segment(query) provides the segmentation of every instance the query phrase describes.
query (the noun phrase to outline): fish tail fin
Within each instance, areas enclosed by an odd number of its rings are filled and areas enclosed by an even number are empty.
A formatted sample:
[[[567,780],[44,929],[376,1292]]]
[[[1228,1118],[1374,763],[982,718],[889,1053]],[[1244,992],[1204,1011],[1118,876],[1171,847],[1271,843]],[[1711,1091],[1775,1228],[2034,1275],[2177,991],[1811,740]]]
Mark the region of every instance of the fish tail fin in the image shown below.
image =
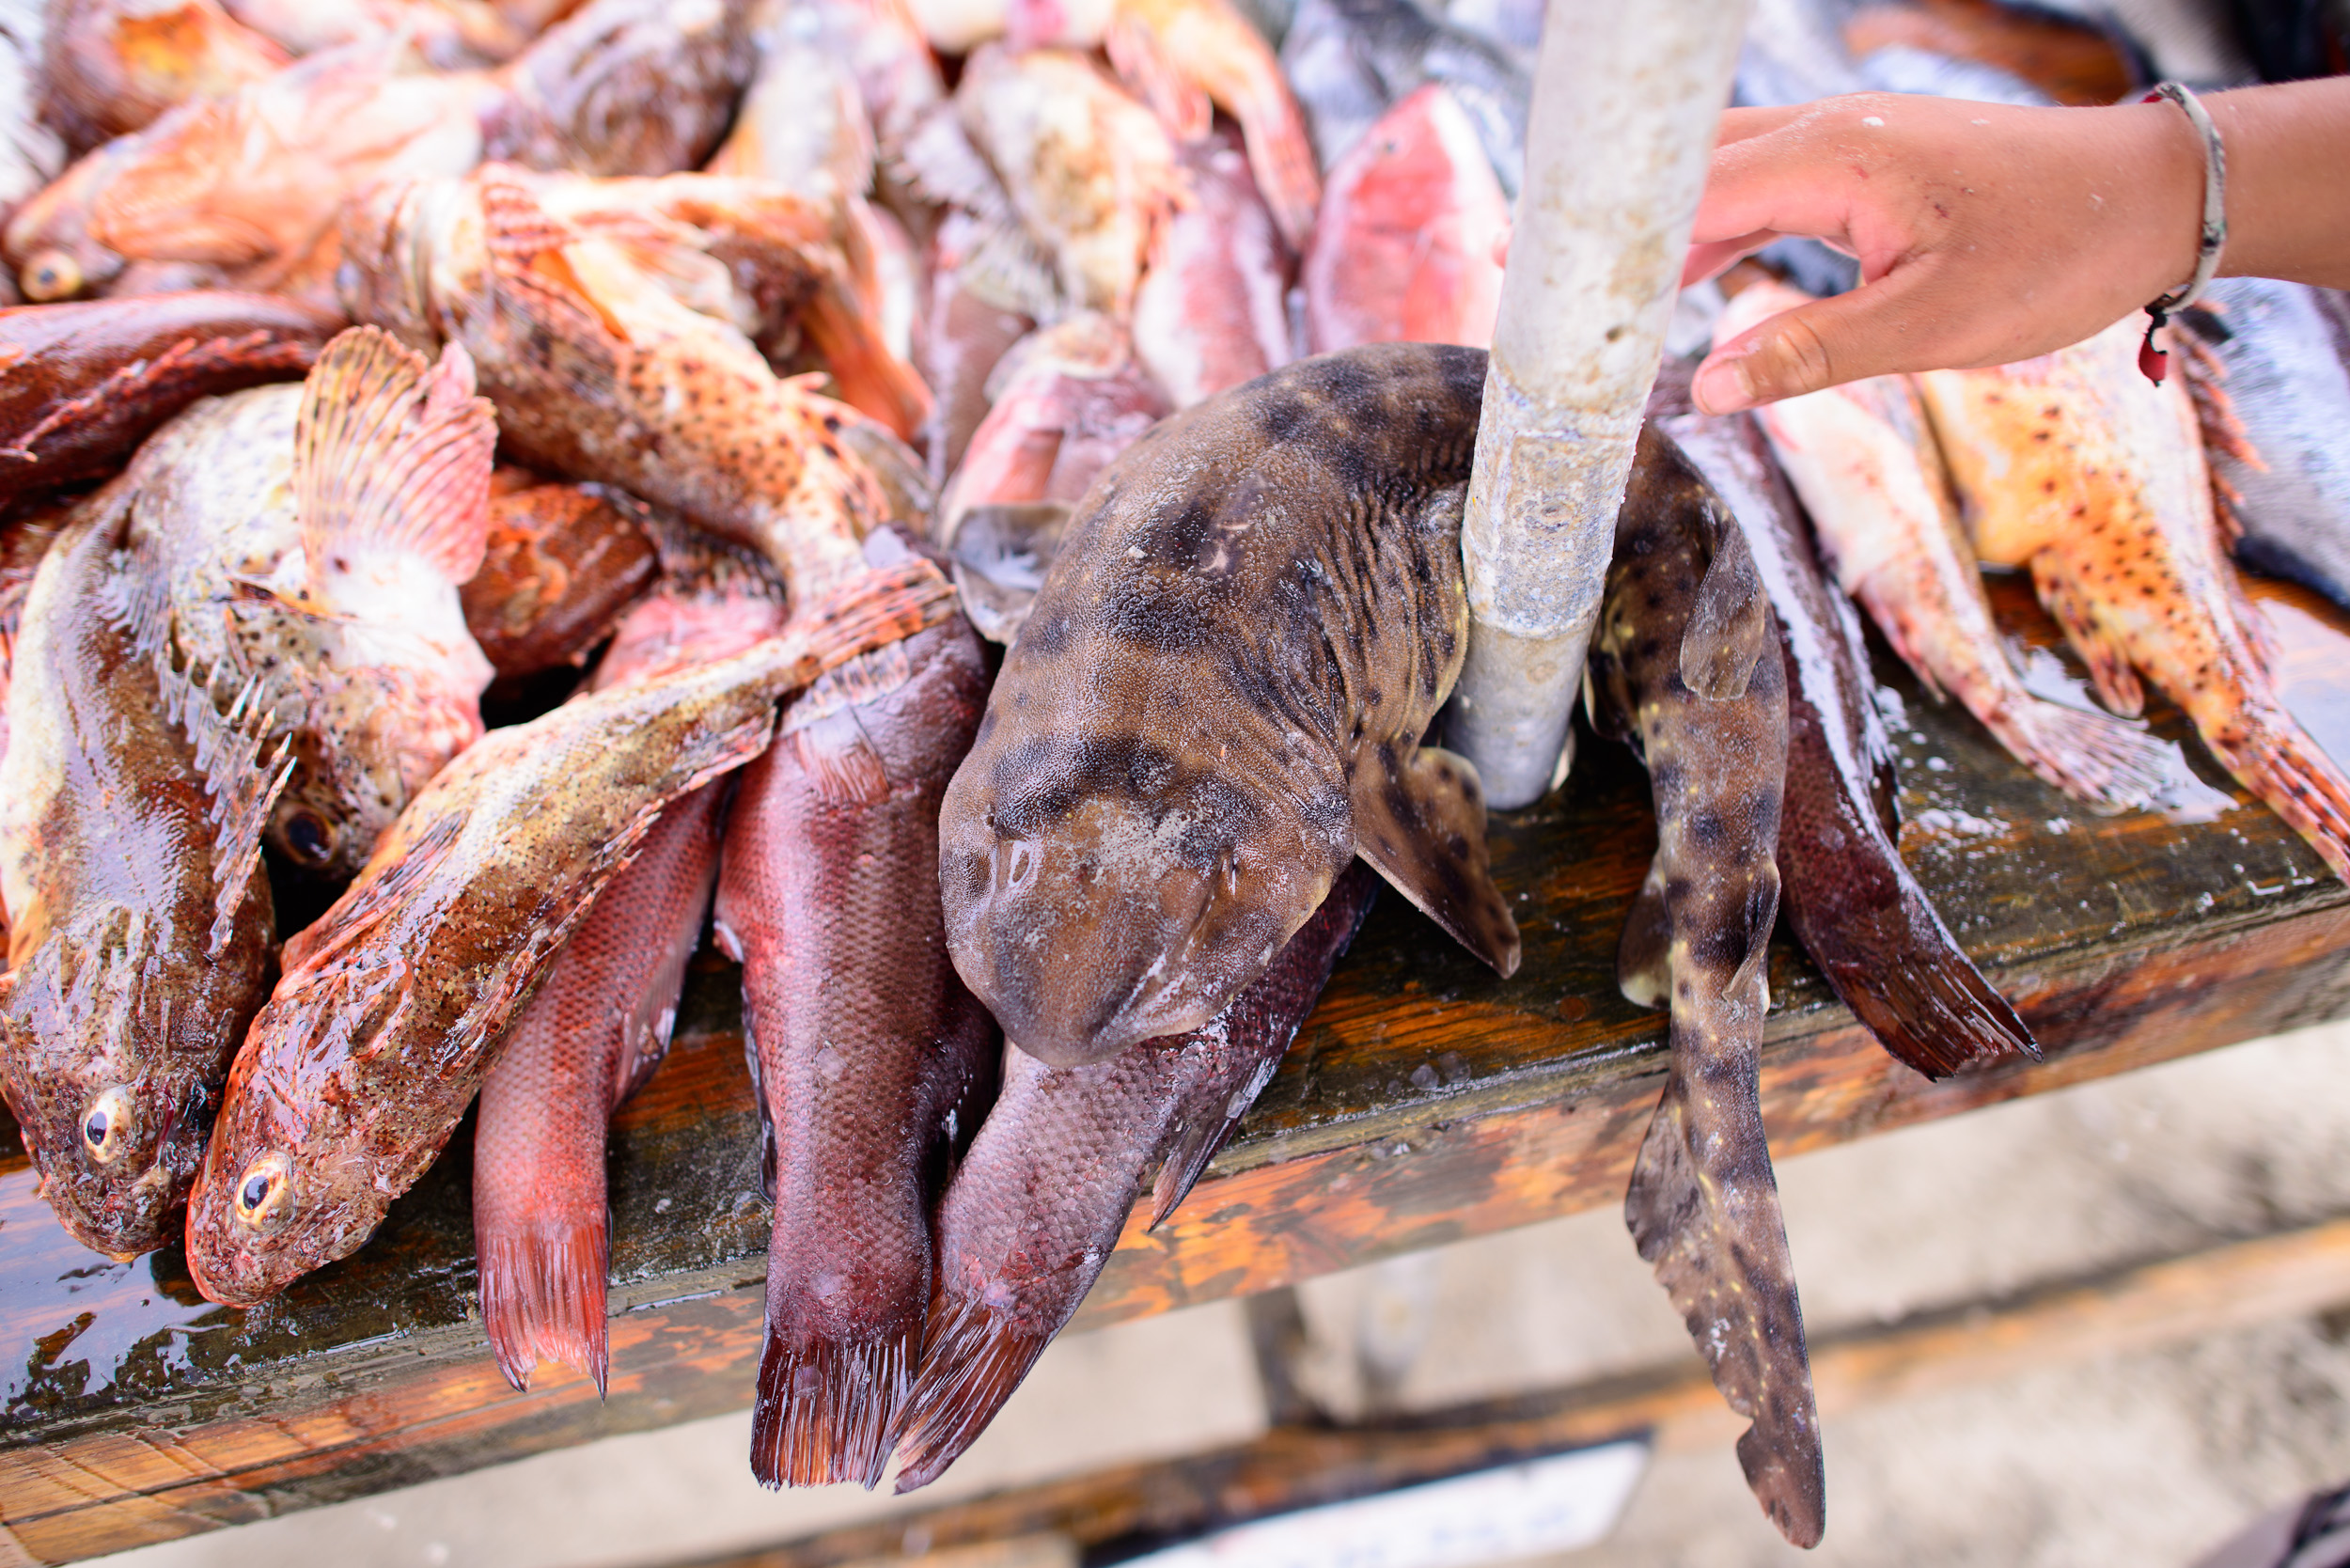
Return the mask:
[[[608,1379],[607,1303],[608,1231],[606,1216],[600,1212],[567,1223],[528,1223],[485,1231],[478,1240],[479,1292],[485,1330],[499,1368],[513,1388],[525,1391],[540,1358],[563,1362],[589,1375],[603,1398]]]
[[[990,1305],[981,1293],[948,1292],[932,1303],[927,1330],[922,1372],[906,1409],[901,1450],[905,1460],[895,1487],[900,1495],[936,1480],[980,1435],[1028,1374],[1060,1325],[1045,1328],[1019,1322]]]
[[[488,400],[476,396],[473,365],[462,347],[452,340],[432,363],[374,326],[348,329],[327,345],[306,379],[297,418],[293,483],[312,595],[321,595],[341,557],[351,552],[394,550],[421,556],[452,583],[462,583],[476,573],[487,546],[489,478],[497,432],[494,412]]]
[[[1790,911],[1806,947],[1840,996],[1890,1055],[1932,1080],[2010,1058],[2041,1059],[2041,1051],[2027,1026],[1957,944],[1920,888],[1887,846],[1898,886],[1895,898],[1876,909],[1836,908],[1829,918],[1814,922],[1801,906]]]
[[[2274,698],[2246,703],[2222,729],[2197,720],[2207,745],[2228,771],[2309,842],[2336,874],[2350,883],[2350,778]]]
[[[884,1476],[913,1381],[920,1337],[919,1318],[858,1336],[809,1333],[778,1323],[771,1311],[760,1367],[750,1456],[755,1479],[767,1487],[822,1485],[848,1480],[871,1490]]]
[[[1145,1230],[1156,1230],[1178,1208],[1228,1141],[1246,1112],[1275,1075],[1293,1032],[1278,1037],[1241,1087],[1222,1103],[1192,1107],[1175,1135],[1152,1187],[1150,1217]]]
[[[2006,748],[2042,777],[2075,797],[2107,809],[2140,808],[2174,786],[2182,764],[2174,746],[2148,731],[2140,722],[2021,695],[1984,721]]]
[[[1737,1452],[1752,1491],[1782,1535],[1800,1547],[1818,1544],[1825,1523],[1824,1466],[1801,1312],[1759,1105],[1754,1052],[1684,1061],[1685,1043],[1677,1037],[1666,1090],[1638,1152],[1625,1203],[1625,1217],[1634,1239],[1710,1364],[1715,1384],[1731,1408],[1752,1423],[1737,1441]],[[1691,1069],[1710,1079],[1701,1094],[1691,1090]]]

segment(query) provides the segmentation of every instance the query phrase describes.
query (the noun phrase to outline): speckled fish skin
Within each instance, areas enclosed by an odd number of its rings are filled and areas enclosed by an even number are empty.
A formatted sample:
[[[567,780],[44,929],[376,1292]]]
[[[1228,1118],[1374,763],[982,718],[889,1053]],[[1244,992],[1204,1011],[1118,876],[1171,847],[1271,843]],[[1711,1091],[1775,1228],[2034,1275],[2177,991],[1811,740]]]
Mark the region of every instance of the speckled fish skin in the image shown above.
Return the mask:
[[[1737,524],[1684,457],[1653,426],[1644,426],[1623,507],[1593,649],[1592,682],[1605,716],[1639,749],[1652,777],[1660,846],[1626,927],[1619,970],[1627,996],[1653,1005],[1669,998],[1671,1059],[1663,1097],[1637,1156],[1624,1213],[1642,1258],[1653,1265],[1731,1408],[1753,1422],[1736,1445],[1750,1487],[1780,1532],[1798,1546],[1816,1544],[1825,1526],[1823,1463],[1801,1315],[1759,1102],[1759,1065],[1767,996],[1767,949],[1779,897],[1776,857],[1788,744],[1786,689],[1774,617]]]
[[[1136,352],[1179,409],[1289,363],[1295,356],[1286,301],[1290,259],[1240,149],[1222,134],[1182,149],[1181,159],[1191,176],[1195,200],[1167,222],[1136,294],[1133,325]]]
[[[604,176],[657,176],[698,166],[720,143],[756,65],[745,0],[593,0],[547,30],[495,75],[501,95],[482,116],[483,156],[533,168]]]
[[[2085,661],[2098,697],[2116,713],[2134,715],[2143,707],[2141,674],[2187,713],[2209,750],[2234,777],[2297,831],[2337,874],[2350,880],[2350,780],[2284,708],[2268,663],[2265,629],[2228,558],[2192,399],[2179,377],[2154,385],[2136,369],[2142,326],[2134,316],[2076,346],[2034,360],[1991,369],[1928,372],[1918,379],[1961,495],[1978,554],[1990,564],[2029,568],[2040,599]]]
[[[1756,415],[1819,535],[1839,584],[1867,609],[1895,650],[1936,697],[1947,691],[1969,710],[2016,760],[2066,794],[2109,809],[2144,806],[2174,777],[2171,749],[2135,724],[2049,701],[2029,692],[2007,656],[1925,408],[1907,377],[1877,377],[1769,404]],[[1752,284],[1732,299],[1715,327],[1716,344],[1725,343],[1767,317],[1809,300],[1800,290],[1768,281]]]
[[[207,290],[120,300],[0,309],[0,502],[31,488],[96,476],[107,472],[162,422],[199,397],[303,375],[338,324],[291,302],[267,295]]]
[[[119,547],[129,499],[119,482],[89,500],[40,565],[13,649],[7,757],[0,763],[0,885],[10,917],[9,972],[0,1005],[1,1080],[53,1209],[77,1241],[117,1257],[164,1247],[199,1164],[231,1053],[266,995],[272,958],[272,900],[257,854],[267,785],[249,744],[229,757],[208,745],[218,787],[211,788],[173,709],[208,700],[191,688],[167,705],[151,651],[118,618],[137,592]]]
[[[879,574],[833,604],[804,613],[788,635],[672,680],[594,694],[485,737],[438,776],[396,823],[350,890],[286,949],[286,971],[239,1051],[202,1172],[190,1198],[188,1257],[192,1277],[211,1299],[248,1306],[359,1246],[439,1152],[556,950],[666,805],[760,754],[772,733],[776,700],[834,665],[932,622],[951,606],[943,580],[929,570]]]
[[[571,187],[494,165],[463,181],[422,181],[382,188],[345,214],[346,299],[355,318],[380,322],[414,345],[463,342],[504,416],[501,436],[535,467],[616,485],[768,556],[797,594],[823,592],[865,569],[856,541],[885,512],[882,487],[844,437],[856,411],[775,375],[739,325],[688,306],[636,266],[624,244],[664,241],[663,257],[685,266],[709,256],[634,219],[620,240],[555,215],[541,200],[587,202],[602,194],[593,180]],[[760,212],[776,226],[795,223],[797,251],[817,294],[802,320],[824,326],[834,372],[853,400],[893,410],[905,429],[918,422],[917,405],[901,396],[914,376],[882,346],[832,270],[825,217],[778,192]],[[744,306],[721,265],[710,278],[719,302]],[[733,191],[736,182],[685,177],[680,191]],[[789,261],[793,248],[780,237],[769,255]]]
[[[2350,454],[2342,433],[2350,428],[2350,296],[2276,279],[2232,277],[2214,280],[2196,306],[2179,314],[2172,337],[2203,418],[2206,447],[2220,507],[2236,529],[2235,555],[2254,569],[2296,580],[2350,607]]]
[[[1151,1200],[1153,1228],[1174,1211],[1275,1071],[1375,899],[1378,878],[1359,862],[1341,873],[1319,910],[1289,941],[1272,965],[1209,1024],[1188,1034],[1146,1042],[1106,1061],[1071,1068],[1049,1068],[1022,1051],[1007,1052],[1005,1088],[949,1185],[938,1215],[939,1286],[929,1314],[923,1367],[907,1416],[897,1490],[904,1493],[935,1481],[984,1430],[1076,1310],[1106,1262],[1145,1181],[1158,1168]]]
[[[1518,933],[1486,870],[1481,792],[1467,762],[1418,742],[1459,674],[1467,626],[1457,537],[1486,363],[1477,350],[1382,344],[1294,364],[1165,420],[1096,479],[1001,670],[976,746],[947,794],[940,870],[956,966],[1022,1047],[1055,1066],[1099,1060],[1136,1042],[1200,1027],[1264,969],[1357,853],[1502,975],[1515,968]]]
[[[2041,1053],[2026,1027],[1952,937],[1898,853],[1894,755],[1876,708],[1864,642],[1852,600],[1832,588],[1822,572],[1795,501],[1752,419],[1684,414],[1661,422],[1738,520],[1771,603],[1779,635],[1787,684],[1788,759],[1777,857],[1791,924],[1837,993],[1893,1056],[1932,1079],[2015,1056],[2036,1059]]]
[[[744,1030],[760,1098],[774,1216],[766,1284],[766,1328],[750,1449],[753,1474],[767,1486],[878,1482],[914,1375],[932,1278],[931,1216],[944,1158],[968,1134],[992,1086],[999,1040],[993,1020],[959,980],[948,956],[937,887],[939,801],[978,725],[988,684],[978,639],[961,617],[854,662],[822,679],[787,710],[775,745],[744,772],[728,827],[715,915],[721,947],[743,962]],[[879,557],[905,548],[886,530],[871,541]]]
[[[478,699],[493,672],[466,628],[457,588],[482,558],[495,423],[459,353],[433,367],[371,328],[338,336],[304,384],[258,388],[196,403],[149,440],[125,473],[133,490],[131,540],[168,582],[172,635],[186,664],[252,681],[291,745],[297,770],[271,822],[267,841],[294,866],[321,875],[352,874],[418,789],[483,729]]]
[[[237,22],[214,0],[181,0],[162,6],[119,0],[68,0],[54,7],[43,76],[43,115],[77,153],[114,136],[141,129],[169,109],[193,98],[221,96],[283,68],[291,58],[278,44]]]
[[[500,679],[520,678],[583,662],[633,602],[649,588],[660,572],[659,554],[638,520],[644,508],[631,496],[601,487],[549,484],[494,496],[490,501],[485,550],[480,567],[459,589],[467,627]]]
[[[502,1372],[517,1389],[526,1389],[539,1358],[567,1362],[605,1388],[609,1358],[606,1322],[609,1240],[605,1173],[606,1131],[614,1107],[648,1077],[668,1049],[686,965],[698,943],[717,875],[728,781],[719,779],[672,803],[647,832],[640,852],[614,877],[553,962],[542,986],[523,1011],[481,1086],[474,1146],[474,1221],[483,1325]],[[661,529],[668,578],[659,594],[630,614],[596,671],[592,689],[603,690],[736,653],[781,629],[785,617],[780,587],[718,545],[671,526]]]

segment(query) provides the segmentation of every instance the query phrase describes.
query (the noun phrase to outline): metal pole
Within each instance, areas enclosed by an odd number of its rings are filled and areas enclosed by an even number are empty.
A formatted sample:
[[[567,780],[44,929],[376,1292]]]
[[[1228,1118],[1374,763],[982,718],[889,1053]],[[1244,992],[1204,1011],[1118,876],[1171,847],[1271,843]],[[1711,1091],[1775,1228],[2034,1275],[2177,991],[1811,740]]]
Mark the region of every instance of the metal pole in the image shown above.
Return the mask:
[[[1528,168],[1511,243],[1462,536],[1473,625],[1448,739],[1478,766],[1489,804],[1504,808],[1530,804],[1565,775],[1570,715],[1598,606],[1642,409],[1656,372],[1686,241],[1743,31],[1747,0],[1549,0],[1529,115]]]

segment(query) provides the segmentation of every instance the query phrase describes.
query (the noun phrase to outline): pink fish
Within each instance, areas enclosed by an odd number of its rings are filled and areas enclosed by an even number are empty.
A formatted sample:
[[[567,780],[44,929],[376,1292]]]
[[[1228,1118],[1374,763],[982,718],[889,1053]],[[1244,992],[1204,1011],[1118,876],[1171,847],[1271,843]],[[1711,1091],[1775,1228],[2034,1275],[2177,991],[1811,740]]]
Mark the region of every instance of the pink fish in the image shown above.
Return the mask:
[[[1179,409],[1277,368],[1294,357],[1286,298],[1291,261],[1241,150],[1227,135],[1183,149],[1182,158],[1192,176],[1196,203],[1167,220],[1136,295],[1133,325],[1136,352]]]

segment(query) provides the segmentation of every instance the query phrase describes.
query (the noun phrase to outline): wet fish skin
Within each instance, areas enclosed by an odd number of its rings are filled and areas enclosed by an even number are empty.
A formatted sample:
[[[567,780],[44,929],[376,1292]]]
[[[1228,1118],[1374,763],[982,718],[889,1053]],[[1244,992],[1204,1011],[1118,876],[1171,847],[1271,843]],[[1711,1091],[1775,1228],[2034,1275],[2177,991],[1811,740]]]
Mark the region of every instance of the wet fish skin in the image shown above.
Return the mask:
[[[489,664],[502,680],[524,677],[584,661],[632,603],[652,584],[660,570],[659,553],[638,521],[645,509],[632,497],[602,487],[546,484],[494,497],[490,501],[486,545],[480,568],[459,589],[467,626]]]
[[[1434,83],[1412,91],[1383,117],[1333,167],[1324,207],[1302,267],[1308,350],[1323,353],[1373,341],[1447,341],[1480,348],[1489,346],[1499,304],[1503,259],[1511,233],[1511,205],[1473,136],[1473,129],[1448,87]]]
[[[0,1082],[42,1179],[42,1194],[77,1241],[119,1258],[165,1246],[202,1154],[231,1053],[266,995],[272,963],[272,901],[257,852],[274,778],[253,738],[210,718],[211,696],[158,665],[146,616],[123,619],[150,591],[120,553],[130,491],[118,481],[86,501],[40,564],[13,645],[7,755],[0,762],[0,885],[10,917],[8,975],[0,1000]],[[214,784],[197,768],[197,734]]]
[[[1144,1043],[1107,1060],[1069,1068],[1047,1067],[1023,1051],[1007,1052],[1005,1088],[948,1188],[939,1213],[939,1287],[929,1312],[922,1372],[906,1415],[899,1493],[935,1481],[986,1427],[1075,1311],[1108,1260],[1147,1178],[1158,1168],[1151,1199],[1152,1228],[1170,1215],[1273,1074],[1375,899],[1379,880],[1359,862],[1341,872],[1321,907],[1290,939],[1273,964],[1208,1025],[1188,1034]]]
[[[32,488],[94,477],[113,467],[156,427],[197,398],[305,374],[338,323],[277,297],[225,291],[200,291],[121,300],[0,309],[0,502]]]
[[[1323,166],[1331,168],[1383,113],[1429,82],[1446,85],[1470,118],[1504,191],[1514,198],[1524,174],[1524,134],[1531,95],[1530,72],[1504,49],[1468,31],[1447,24],[1411,0],[1302,0],[1281,51],[1281,63],[1306,110]]]
[[[2217,278],[2196,306],[2179,314],[2173,335],[2202,419],[2208,454],[2220,508],[2234,528],[2234,554],[2254,568],[2299,581],[2350,606],[2350,459],[2340,433],[2350,427],[2350,303],[2338,293],[2269,278]]]
[[[1637,1156],[1624,1213],[1641,1256],[1653,1265],[1731,1408],[1753,1422],[1736,1445],[1750,1488],[1783,1535],[1798,1546],[1816,1544],[1824,1527],[1824,1471],[1801,1315],[1759,1103],[1759,1065],[1767,996],[1767,949],[1778,902],[1778,840],[1788,749],[1785,673],[1767,595],[1735,521],[1689,462],[1653,424],[1642,427],[1592,651],[1591,683],[1618,731],[1632,740],[1651,773],[1660,844],[1627,924],[1619,972],[1627,996],[1652,1005],[1669,1000],[1671,1058],[1664,1094]]]
[[[42,118],[63,133],[69,147],[77,154],[111,137],[141,129],[167,110],[192,98],[220,96],[283,68],[291,58],[282,47],[231,17],[215,0],[180,0],[168,6],[125,4],[123,0],[67,0],[53,7],[42,84]]]
[[[2132,723],[2042,699],[2028,690],[2005,652],[1944,461],[1948,441],[1937,442],[1917,385],[1903,377],[1876,377],[1768,405],[1757,416],[1815,527],[1839,584],[1867,609],[1899,654],[1938,698],[1946,692],[1966,706],[2016,760],[2066,794],[2109,809],[2143,806],[2168,788],[2180,765],[2172,749]],[[1762,320],[1809,297],[1776,282],[1758,282],[1740,291],[1716,323],[1715,341],[1723,344]]]
[[[1730,508],[1756,561],[1778,623],[1788,691],[1788,759],[1777,860],[1791,926],[1838,994],[1894,1057],[1932,1079],[2012,1057],[2038,1059],[2040,1051],[2028,1027],[1965,954],[1898,854],[1894,755],[1874,703],[1865,647],[1854,605],[1823,573],[1795,502],[1757,425],[1743,416],[1720,418],[1686,412],[1662,425]]]
[[[1137,291],[1132,328],[1137,355],[1180,409],[1295,359],[1287,307],[1289,256],[1240,149],[1221,133],[1181,149],[1180,156],[1191,178],[1195,202],[1167,221]]]
[[[481,115],[484,159],[533,168],[602,176],[657,176],[697,167],[720,143],[756,65],[745,0],[592,0],[543,33],[496,74],[501,93]]]
[[[0,230],[4,230],[19,205],[56,177],[68,158],[61,137],[39,116],[39,79],[47,34],[45,5],[30,0],[19,0],[0,11]],[[0,306],[18,304],[8,279],[0,276]]]
[[[994,368],[1011,347],[1035,327],[1035,319],[971,286],[962,270],[984,236],[983,225],[967,213],[956,212],[942,223],[932,252],[924,344],[917,354],[922,377],[934,392],[932,412],[922,430],[927,471],[935,485],[943,487],[962,463],[972,436],[990,410],[992,400],[986,388]]]
[[[209,1298],[241,1306],[265,1299],[303,1274],[354,1250],[438,1153],[565,939],[667,803],[740,766],[766,747],[777,698],[862,651],[900,639],[948,611],[950,596],[933,569],[878,573],[750,651],[665,682],[589,695],[531,722],[493,731],[440,773],[402,815],[343,898],[285,949],[286,971],[241,1046],[188,1212],[190,1274]]]
[[[1485,366],[1476,350],[1382,344],[1299,362],[1162,421],[1096,479],[999,674],[976,746],[948,792],[941,822],[941,874],[957,969],[1024,1049],[1058,1067],[1102,1059],[1136,1042],[1200,1027],[1263,970],[1356,853],[1503,975],[1516,966],[1517,931],[1485,868],[1482,797],[1470,766],[1418,741],[1458,675],[1467,620],[1457,535]]]
[[[2228,558],[2192,398],[2177,377],[2154,385],[2136,368],[2142,329],[2132,316],[2076,346],[2029,362],[1980,370],[1929,372],[1917,378],[1962,497],[1978,553],[1991,564],[2030,568],[2038,596],[2085,661],[2097,696],[2113,711],[2135,715],[2143,704],[2142,674],[2187,713],[2206,745],[2230,774],[2299,832],[2335,872],[2350,880],[2350,779],[2296,722],[2280,698],[2268,660],[2265,629]]]

